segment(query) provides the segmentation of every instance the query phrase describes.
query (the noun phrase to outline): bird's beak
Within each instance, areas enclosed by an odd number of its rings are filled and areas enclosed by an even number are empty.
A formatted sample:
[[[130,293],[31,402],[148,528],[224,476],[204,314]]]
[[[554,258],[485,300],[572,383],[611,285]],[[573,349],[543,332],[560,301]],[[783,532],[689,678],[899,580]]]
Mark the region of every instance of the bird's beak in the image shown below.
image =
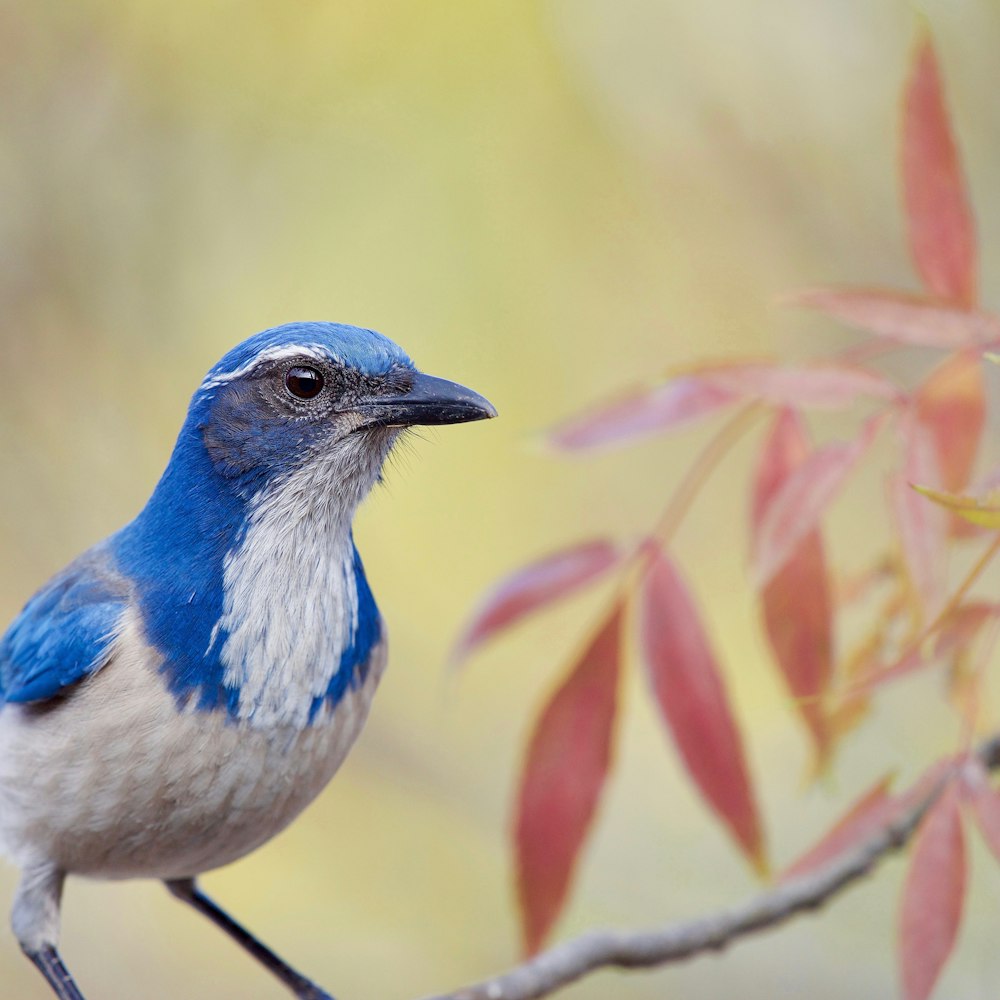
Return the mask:
[[[466,422],[496,417],[497,412],[493,405],[482,396],[472,390],[454,382],[421,373],[415,373],[410,390],[402,395],[371,398],[362,402],[356,409],[364,415],[367,426],[439,425]]]

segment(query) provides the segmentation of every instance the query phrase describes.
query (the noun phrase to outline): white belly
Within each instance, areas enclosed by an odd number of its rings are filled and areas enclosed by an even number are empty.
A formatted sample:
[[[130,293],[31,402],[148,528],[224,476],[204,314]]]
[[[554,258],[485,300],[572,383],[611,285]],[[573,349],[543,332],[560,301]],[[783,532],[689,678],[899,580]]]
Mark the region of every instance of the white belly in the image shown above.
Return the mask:
[[[180,711],[154,668],[150,652],[135,640],[118,645],[121,652],[108,666],[62,699],[39,707],[7,705],[0,708],[0,847],[20,866],[48,860],[68,872],[107,878],[149,877],[182,878],[224,865],[250,852],[282,830],[317,795],[337,770],[361,729],[386,660],[384,642],[375,648],[364,685],[349,691],[334,710],[323,710],[310,727],[251,728],[228,719],[223,712]]]

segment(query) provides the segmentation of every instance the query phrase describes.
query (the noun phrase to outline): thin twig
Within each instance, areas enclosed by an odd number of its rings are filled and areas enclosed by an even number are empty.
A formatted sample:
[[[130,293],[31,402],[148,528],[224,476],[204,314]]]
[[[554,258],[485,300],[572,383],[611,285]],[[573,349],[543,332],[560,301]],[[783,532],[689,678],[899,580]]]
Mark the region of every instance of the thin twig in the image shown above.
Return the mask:
[[[607,967],[636,968],[661,966],[707,952],[718,951],[748,935],[780,925],[798,914],[815,910],[869,873],[889,854],[905,845],[950,779],[950,772],[938,781],[905,812],[853,850],[816,871],[785,882],[739,905],[708,916],[656,928],[632,931],[594,930],[548,949],[492,979],[427,1000],[534,1000],[548,995],[598,969]],[[1000,769],[1000,733],[977,748],[976,755],[988,769]]]

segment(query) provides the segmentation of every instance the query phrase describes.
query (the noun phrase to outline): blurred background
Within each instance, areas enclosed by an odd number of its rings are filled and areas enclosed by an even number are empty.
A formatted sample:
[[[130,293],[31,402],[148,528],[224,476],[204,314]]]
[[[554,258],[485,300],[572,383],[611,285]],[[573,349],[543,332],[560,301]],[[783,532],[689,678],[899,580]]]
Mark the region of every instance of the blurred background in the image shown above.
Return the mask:
[[[653,0],[243,2],[0,1],[0,611],[7,622],[45,577],[138,511],[165,463],[190,393],[216,358],[249,332],[292,319],[333,319],[374,327],[399,340],[425,370],[469,383],[497,403],[502,420],[422,435],[406,448],[360,517],[357,539],[391,633],[391,663],[366,734],[329,790],[290,831],[248,859],[206,878],[205,887],[277,950],[344,1000],[408,1000],[480,977],[513,961],[518,944],[506,833],[513,780],[531,722],[602,598],[595,592],[529,625],[485,652],[457,679],[444,670],[449,647],[479,592],[517,564],[589,534],[634,538],[648,526],[707,431],[694,430],[583,459],[554,458],[536,447],[538,430],[612,389],[684,359],[776,351],[795,357],[851,342],[834,324],[774,307],[781,291],[827,281],[916,287],[904,248],[896,174],[898,104],[918,15],[908,0],[722,0],[709,4]],[[745,573],[747,444],[712,483],[675,545],[724,657],[778,864],[798,853],[873,778],[895,767],[905,778],[954,745],[957,725],[927,677],[888,692],[820,787],[805,785],[809,747],[763,649]],[[692,792],[632,671],[615,775],[560,935],[598,923],[636,925],[704,913],[754,892],[755,882]],[[565,992],[568,998],[883,998],[895,991],[895,916],[903,866],[897,860],[821,914],[712,958],[649,975],[602,974]],[[249,959],[155,885],[72,882],[65,898],[64,957],[93,998],[283,997]],[[1000,276],[1000,106],[995,98],[1000,9],[988,0],[930,0],[921,6],[934,31],[979,219],[986,304]],[[1000,873],[976,841],[967,922],[939,996],[993,997],[1000,974]],[[878,511],[885,469],[876,465],[835,508],[829,529],[857,566],[888,530]],[[48,996],[5,927],[0,933],[0,996]],[[820,432],[847,433],[854,417],[826,420]],[[8,900],[16,876],[1,869],[0,898]]]

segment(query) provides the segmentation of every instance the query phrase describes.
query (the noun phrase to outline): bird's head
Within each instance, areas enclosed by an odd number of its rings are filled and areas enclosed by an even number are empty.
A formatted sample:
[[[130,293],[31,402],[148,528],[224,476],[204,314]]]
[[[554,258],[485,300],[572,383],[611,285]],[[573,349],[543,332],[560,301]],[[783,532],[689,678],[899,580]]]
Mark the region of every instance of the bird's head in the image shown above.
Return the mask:
[[[496,411],[486,399],[461,385],[421,373],[398,345],[374,331],[343,325],[319,322],[290,324],[262,332],[237,345],[212,368],[193,397],[188,425],[195,430],[217,473],[241,486],[241,492],[252,492],[300,471],[315,471],[316,484],[334,488],[346,502],[357,501],[372,487],[399,431],[409,426],[466,422],[496,416]]]
[[[380,633],[378,614],[353,543],[351,525],[355,509],[377,480],[395,438],[406,427],[471,421],[496,416],[489,401],[460,385],[420,373],[400,347],[374,331],[327,323],[295,323],[265,331],[237,345],[212,368],[195,392],[168,466],[143,511],[110,542],[117,568],[131,581],[140,604],[146,638],[164,656],[163,669],[179,702],[187,705],[195,691],[200,708],[224,706],[241,717],[310,719],[318,707],[356,682]]]

